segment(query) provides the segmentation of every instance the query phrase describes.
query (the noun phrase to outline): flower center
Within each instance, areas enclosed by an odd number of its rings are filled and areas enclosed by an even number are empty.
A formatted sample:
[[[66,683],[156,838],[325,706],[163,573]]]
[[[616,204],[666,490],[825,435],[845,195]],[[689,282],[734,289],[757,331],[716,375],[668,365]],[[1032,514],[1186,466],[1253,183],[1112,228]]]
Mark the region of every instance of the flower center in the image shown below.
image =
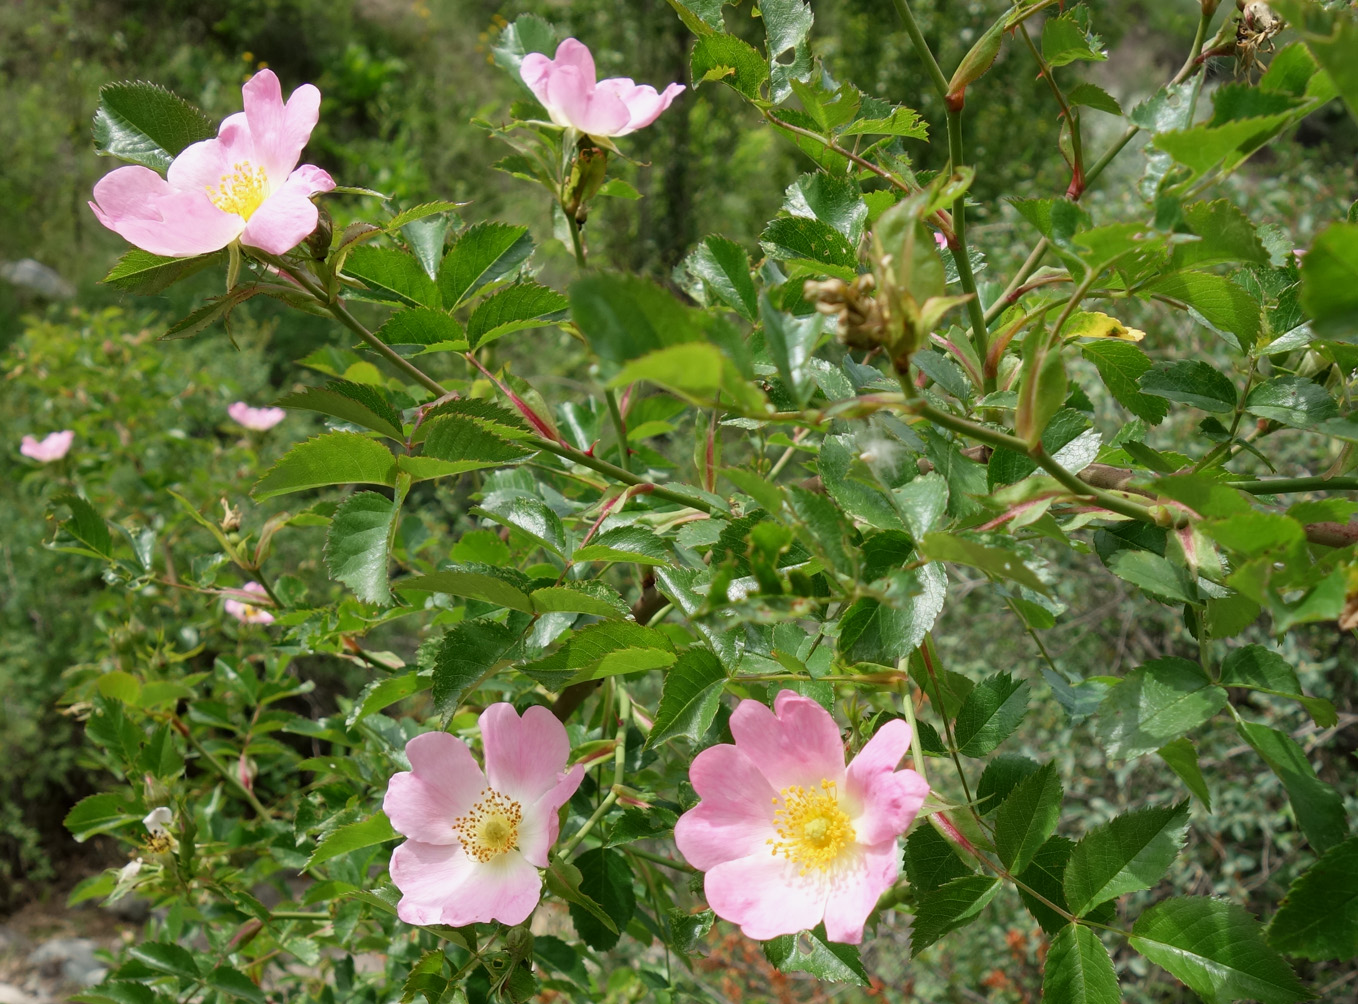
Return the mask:
[[[225,212],[236,214],[248,220],[266,198],[267,176],[262,167],[255,167],[247,160],[234,164],[232,174],[222,174],[219,186],[207,186],[207,194],[214,205]]]
[[[514,848],[517,844],[518,826],[522,819],[522,811],[518,802],[488,787],[478,802],[464,815],[453,821],[452,828],[469,856],[482,863]]]
[[[778,839],[767,840],[774,855],[782,855],[800,866],[800,874],[804,875],[811,869],[823,871],[833,864],[846,846],[854,842],[854,831],[848,815],[839,806],[837,788],[834,782],[822,779],[819,790],[808,790],[799,785],[784,788],[772,802],[777,806],[773,820]]]

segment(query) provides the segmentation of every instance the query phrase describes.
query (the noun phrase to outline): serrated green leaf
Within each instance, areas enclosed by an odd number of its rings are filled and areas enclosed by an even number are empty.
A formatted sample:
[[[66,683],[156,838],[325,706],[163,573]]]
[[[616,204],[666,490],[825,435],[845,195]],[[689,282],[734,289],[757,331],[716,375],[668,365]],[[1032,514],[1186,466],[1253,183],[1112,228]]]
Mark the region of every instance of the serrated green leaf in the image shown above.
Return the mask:
[[[1313,429],[1322,422],[1339,416],[1339,406],[1324,387],[1310,380],[1294,376],[1277,376],[1257,386],[1247,396],[1244,406],[1246,412],[1296,428]]]
[[[307,489],[344,484],[374,484],[394,487],[396,479],[396,459],[384,445],[363,435],[349,432],[332,432],[306,441],[294,447],[269,469],[250,491],[253,496],[260,500]]]
[[[926,535],[918,544],[922,558],[965,565],[979,569],[1000,579],[1012,581],[1040,593],[1049,594],[1048,586],[1013,552],[1002,548],[992,547],[951,534],[939,532],[933,532]]]
[[[1197,748],[1188,737],[1180,737],[1160,748],[1157,753],[1200,801],[1207,810],[1211,811],[1210,793],[1198,763]]]
[[[1046,19],[1043,25],[1041,44],[1044,59],[1053,69],[1077,61],[1104,61],[1108,56],[1101,50],[1102,40],[1088,30],[1088,11],[1078,8],[1064,14]]]
[[[699,38],[692,52],[690,66],[695,88],[708,81],[721,80],[752,101],[761,99],[761,86],[769,79],[769,68],[762,56],[752,46],[735,36],[726,34],[710,34]]]
[[[77,543],[74,547],[63,544],[59,538],[54,546],[59,549],[111,561],[113,554],[113,542],[107,523],[87,500],[75,494],[65,493],[52,498],[52,507],[66,506],[71,512],[71,518],[60,522],[60,528]]]
[[[400,442],[404,441],[401,416],[381,391],[374,386],[343,381],[334,381],[322,387],[312,387],[302,391],[287,395],[275,403],[278,407],[311,410],[371,429]]]
[[[447,564],[428,574],[404,578],[394,583],[394,589],[428,591],[473,599],[528,613],[535,613],[535,608],[527,593],[527,579],[510,569],[475,563]]]
[[[1338,791],[1318,778],[1305,753],[1295,740],[1280,731],[1254,723],[1239,721],[1236,728],[1249,745],[1254,748],[1283,783],[1298,823],[1307,840],[1317,852],[1324,853],[1348,837],[1349,827],[1342,797]]]
[[[1226,705],[1226,691],[1212,683],[1198,664],[1175,656],[1151,661],[1134,670],[1108,692],[1100,707],[1098,725],[1099,737],[1111,759],[1127,759],[1154,751],[1203,724]]]
[[[510,527],[528,536],[546,550],[564,559],[569,548],[566,532],[560,518],[545,503],[538,499],[518,497],[508,502],[480,508],[475,511],[503,525]]]
[[[251,1004],[268,1004],[268,999],[263,990],[243,973],[231,966],[221,965],[213,969],[206,978],[208,986],[233,998],[247,1001]]]
[[[759,307],[767,350],[785,384],[799,406],[804,406],[814,391],[813,377],[808,365],[821,336],[823,326],[820,314],[797,317],[775,309],[769,296],[766,294],[760,298]]]
[[[1120,1004],[1122,999],[1116,974],[1108,951],[1094,931],[1080,924],[1070,924],[1061,930],[1053,940],[1044,966],[1042,1000],[1048,1004]]]
[[[856,119],[838,131],[837,136],[842,137],[865,135],[881,135],[923,140],[928,139],[928,125],[918,112],[904,106],[894,106],[888,116]]]
[[[1020,782],[1038,772],[1040,765],[1031,758],[1017,754],[1001,754],[988,761],[977,786],[975,797],[978,809],[984,816],[996,810]]]
[[[174,158],[192,143],[214,137],[217,130],[211,120],[198,109],[159,85],[143,81],[126,81],[106,84],[100,90],[100,98],[93,124],[94,143],[98,154],[111,156],[164,173]]]
[[[320,841],[305,865],[304,869],[311,869],[332,859],[348,853],[397,839],[401,836],[394,831],[385,813],[379,812],[366,819],[337,828]]]
[[[563,294],[531,280],[524,280],[499,289],[477,305],[467,322],[466,337],[473,350],[514,331],[546,326],[564,318],[570,300]]]
[[[435,469],[438,473],[427,476],[438,476],[512,464],[532,455],[536,451],[499,436],[472,418],[461,414],[445,413],[423,424],[423,457],[439,461]]]
[[[1048,762],[1036,773],[1020,781],[1001,805],[995,816],[996,850],[1004,864],[1014,873],[1023,871],[1053,832],[1059,819],[1063,789],[1053,762]]]
[[[1201,360],[1196,359],[1154,363],[1140,378],[1139,386],[1142,393],[1186,404],[1212,413],[1228,413],[1234,410],[1238,399],[1236,388],[1229,378],[1218,369]]]
[[[1139,380],[1152,364],[1140,348],[1121,341],[1100,341],[1080,346],[1083,356],[1094,363],[1106,387],[1117,402],[1150,425],[1158,425],[1169,412],[1165,399],[1140,392]]]
[[[837,648],[847,664],[866,662],[893,667],[918,647],[942,610],[946,596],[946,574],[938,564],[931,563],[914,570],[894,572],[888,576],[887,601],[867,597],[856,601],[841,618]]]
[[[1063,876],[1075,843],[1062,835],[1053,835],[1040,847],[1027,868],[1017,876],[1020,899],[1045,933],[1053,936],[1069,924],[1063,884]]]
[[[860,959],[857,946],[828,941],[822,925],[813,930],[796,935],[785,935],[763,943],[763,952],[769,963],[781,973],[806,973],[821,981],[867,986],[871,981]]]
[[[764,410],[766,400],[762,392],[743,377],[726,353],[716,344],[691,342],[657,350],[629,363],[609,381],[609,386],[615,388],[642,381],[649,382],[699,406],[721,405],[759,414]]]
[[[214,252],[200,256],[175,258],[156,255],[138,248],[132,248],[124,253],[101,281],[122,291],[142,295],[152,295],[222,259],[222,252]]]
[[[1185,302],[1202,316],[1211,325],[1234,336],[1242,351],[1247,353],[1262,334],[1262,306],[1244,289],[1229,278],[1208,272],[1185,271],[1164,275],[1143,286],[1143,293],[1155,293]]]
[[[580,873],[579,891],[599,905],[612,922],[613,928],[601,924],[595,912],[574,901],[569,904],[572,921],[582,940],[595,951],[605,951],[614,947],[635,912],[634,877],[625,855],[610,848],[594,848],[579,855],[574,862]]]
[[[1268,940],[1274,948],[1287,954],[1314,960],[1351,960],[1358,952],[1358,837],[1353,837],[1333,847],[1293,882],[1269,925]]]
[[[137,801],[116,793],[99,793],[82,798],[64,817],[64,826],[73,835],[77,842],[83,842],[92,836],[111,831],[129,823],[137,821],[145,814],[144,807]]]
[[[395,249],[363,245],[354,248],[345,259],[344,272],[351,277],[362,281],[377,298],[391,300],[411,306],[441,307],[438,289],[419,262],[410,254]]]
[[[1332,703],[1325,699],[1306,697],[1294,670],[1281,655],[1260,645],[1252,644],[1231,651],[1221,663],[1220,685],[1230,687],[1244,687],[1261,692],[1296,700],[1305,707],[1319,728],[1332,728],[1338,724],[1337,713]]]
[[[741,246],[721,236],[711,235],[703,240],[685,260],[689,270],[704,282],[709,293],[751,322],[756,318],[757,298],[748,256]]]
[[[1142,809],[1128,812],[1090,831],[1075,847],[1065,871],[1063,883],[1068,908],[1077,915],[1083,916],[1096,906],[1129,892],[1151,888],[1163,877],[1182,847],[1189,820],[1189,808],[1186,800],[1171,807]]]
[[[345,721],[346,728],[351,729],[361,720],[424,689],[428,685],[417,673],[411,672],[372,681],[366,685],[354,702]]]
[[[349,586],[360,601],[387,604],[391,598],[387,577],[387,568],[391,543],[396,531],[405,491],[398,488],[395,499],[370,491],[357,492],[344,500],[334,513],[327,535],[324,553],[328,570],[332,578]]]
[[[910,884],[917,895],[929,892],[956,878],[972,874],[972,870],[959,856],[951,842],[941,835],[933,825],[921,825],[913,828],[905,843],[905,869]]]
[[[616,620],[593,623],[579,630],[556,652],[520,667],[520,671],[549,687],[627,673],[671,666],[677,659],[672,644],[664,634],[631,621]]]
[[[640,526],[626,526],[612,529],[596,535],[587,543],[577,548],[571,555],[572,562],[576,564],[595,561],[626,562],[649,565],[663,565],[673,562],[672,549],[656,534]]]
[[[655,721],[647,743],[647,747],[655,747],[674,738],[683,737],[695,742],[700,740],[711,724],[716,713],[727,677],[726,670],[711,652],[701,648],[691,648],[682,653],[665,675]]]
[[[466,692],[495,666],[517,640],[517,635],[504,625],[492,620],[471,620],[454,624],[436,644],[433,671],[433,697],[436,711],[446,720],[453,715]]]
[[[426,307],[414,307],[400,310],[391,315],[376,333],[387,345],[398,346],[412,345],[423,346],[441,346],[453,351],[463,351],[468,347],[462,326],[443,310]]]
[[[561,584],[533,590],[530,598],[533,612],[540,614],[555,612],[568,612],[585,614],[610,619],[625,617],[629,614],[629,608],[625,600],[610,586],[600,580],[568,580]]]
[[[911,932],[911,953],[915,956],[948,933],[964,926],[974,920],[1000,889],[998,878],[981,875],[968,875],[954,879],[919,897],[916,913]]]
[[[191,953],[186,949],[178,944],[154,941],[148,941],[132,945],[127,950],[129,956],[157,972],[168,974],[185,979],[196,980],[200,977],[200,971]]]
[[[1284,960],[1266,944],[1258,921],[1240,906],[1228,902],[1197,897],[1181,897],[1158,903],[1143,912],[1135,921],[1130,942],[1135,950],[1172,974],[1210,1004],[1218,1004],[1243,998],[1270,1004],[1291,1004],[1311,997]]]
[[[1262,244],[1253,225],[1242,209],[1225,199],[1208,203],[1198,202],[1184,207],[1184,221],[1199,239],[1176,244],[1171,255],[1170,268],[1176,270],[1234,263],[1248,263],[1266,266],[1269,262],[1269,256]]]
[[[1006,671],[989,677],[976,686],[967,697],[958,713],[954,727],[954,736],[959,753],[971,757],[980,757],[989,754],[1013,732],[1026,714],[1030,687],[1026,681],[1016,681]]]
[[[760,237],[761,246],[768,256],[784,263],[795,272],[830,275],[851,282],[856,277],[858,259],[857,250],[842,233],[824,221],[799,217],[780,217],[770,222]]]
[[[640,277],[594,275],[577,281],[570,288],[571,315],[592,349],[602,359],[620,365],[664,347],[707,340],[704,321],[696,312],[677,301],[671,293]]]
[[[1199,599],[1194,581],[1186,569],[1152,552],[1132,549],[1122,549],[1108,557],[1107,566],[1118,577],[1155,597],[1179,603],[1198,603]]]

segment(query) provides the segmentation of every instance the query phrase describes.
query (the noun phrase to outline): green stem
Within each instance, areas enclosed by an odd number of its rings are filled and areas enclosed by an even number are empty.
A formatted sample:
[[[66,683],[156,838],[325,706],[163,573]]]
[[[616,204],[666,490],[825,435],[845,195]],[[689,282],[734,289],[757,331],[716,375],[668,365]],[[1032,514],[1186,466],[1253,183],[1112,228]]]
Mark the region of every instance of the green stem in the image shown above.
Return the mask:
[[[911,729],[911,751],[915,771],[927,781],[927,774],[924,754],[919,739],[919,733],[908,683],[903,680],[901,690],[902,706],[907,722]],[[908,679],[908,657],[897,661],[897,671]]]
[[[524,441],[539,449],[606,475],[616,481],[633,486],[651,484],[650,495],[710,514],[717,512],[716,507],[702,499],[690,497],[653,484],[618,466],[569,446],[540,437],[528,436]]]
[[[275,910],[270,913],[271,918],[277,920],[329,921],[332,919],[331,914],[324,912],[290,911],[282,910]]]
[[[213,768],[228,784],[236,789],[261,819],[269,819],[271,815],[249,788],[245,786],[229,768],[205,748],[189,728],[183,727],[182,732],[188,742]]]
[[[619,452],[619,464],[622,470],[631,473],[626,425],[617,400],[616,394],[612,388],[606,388],[605,397],[618,442]]]
[[[562,206],[563,213],[566,217],[572,240],[573,250],[578,270],[583,273],[589,270],[579,224],[573,215]]]
[[[1317,491],[1358,491],[1358,477],[1336,477],[1327,479],[1323,476],[1310,476],[1309,477],[1281,478],[1258,480],[1236,480],[1224,482],[1229,486],[1253,495],[1282,494]]]
[[[1083,163],[1082,140],[1078,121],[1064,94],[1056,81],[1051,67],[1034,44],[1024,24],[1020,23],[1018,29],[1038,66],[1041,75],[1047,82],[1052,92],[1070,131],[1071,139],[1073,180],[1067,196],[1077,199],[1082,192],[1085,182]]]
[[[613,782],[609,792],[597,808],[575,834],[558,850],[558,857],[564,860],[592,830],[597,823],[616,802],[619,796],[618,792],[624,777],[626,750],[626,726],[631,714],[630,701],[622,686],[617,686],[618,712],[618,724],[615,741]]]
[[[895,8],[902,21],[913,46],[924,64],[933,86],[940,98],[946,100],[949,89],[949,84],[921,31],[914,17],[907,0],[892,0]]]
[[[954,258],[963,291],[968,294],[967,309],[972,330],[972,339],[977,356],[984,361],[988,352],[988,329],[970,260],[966,234],[966,196],[964,191],[953,201],[952,212],[953,237],[949,242],[949,248]],[[947,119],[950,161],[954,174],[961,169],[963,157],[963,144],[961,124],[961,109],[949,109]],[[989,394],[997,388],[995,374],[987,373],[984,378],[984,391]]]
[[[919,649],[927,672],[936,694],[937,710],[943,719],[950,754],[955,766],[967,804],[971,803],[972,797],[956,745],[952,724],[943,699],[941,686],[934,664],[936,656],[931,634],[926,633],[923,643]]]
[[[685,862],[677,861],[662,855],[642,850],[634,845],[627,845],[626,852],[630,855],[658,864],[671,869],[692,873],[696,873],[698,870]]]

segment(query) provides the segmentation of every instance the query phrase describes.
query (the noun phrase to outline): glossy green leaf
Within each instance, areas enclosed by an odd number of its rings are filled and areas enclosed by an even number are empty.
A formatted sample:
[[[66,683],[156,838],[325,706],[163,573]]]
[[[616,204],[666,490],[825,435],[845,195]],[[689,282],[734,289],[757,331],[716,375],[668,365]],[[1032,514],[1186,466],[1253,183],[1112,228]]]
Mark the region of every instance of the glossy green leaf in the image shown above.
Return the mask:
[[[866,662],[893,667],[918,647],[941,611],[946,597],[946,577],[940,565],[930,563],[916,570],[895,572],[888,577],[888,602],[868,597],[856,601],[841,617],[838,650],[847,664]]]
[[[705,238],[686,260],[689,269],[702,280],[710,295],[735,310],[747,320],[753,321],[757,315],[758,303],[748,255],[739,244],[718,235],[712,235]]]
[[[1061,835],[1053,835],[1041,846],[1026,869],[1017,876],[1020,899],[1045,933],[1053,936],[1071,923],[1065,914],[1068,913],[1063,884],[1064,873],[1075,845],[1073,841]]]
[[[634,878],[626,857],[620,852],[609,848],[594,848],[579,855],[574,861],[581,877],[578,890],[598,904],[613,922],[617,930],[612,930],[600,923],[594,913],[577,903],[570,903],[569,908],[576,931],[588,946],[598,951],[609,950],[617,944],[621,931],[626,928],[635,911]]]
[[[1135,950],[1173,975],[1210,1004],[1218,1004],[1241,999],[1256,1000],[1264,1004],[1291,1004],[1311,997],[1284,960],[1266,944],[1261,927],[1252,915],[1236,904],[1207,898],[1181,897],[1158,903],[1143,912],[1135,921],[1130,942]]]
[[[1109,570],[1122,579],[1154,597],[1178,603],[1197,603],[1199,599],[1194,581],[1186,569],[1150,551],[1123,549],[1110,556],[1107,562]]]
[[[514,463],[530,455],[535,451],[518,443],[502,438],[471,417],[458,414],[443,414],[425,423],[423,427],[424,441],[422,456],[444,462],[437,467],[440,474],[451,474]]]
[[[794,272],[829,275],[851,282],[857,274],[858,251],[846,237],[830,225],[819,220],[796,217],[781,217],[770,222],[761,235],[760,244],[770,258],[783,262]]]
[[[1089,11],[1078,7],[1057,17],[1048,18],[1043,25],[1041,45],[1044,59],[1053,68],[1063,66],[1076,61],[1103,61],[1107,59],[1106,53],[1102,51],[1102,40],[1088,29]]]
[[[398,489],[395,501],[375,492],[363,491],[349,496],[334,513],[327,535],[324,554],[331,577],[349,586],[361,601],[373,603],[388,603],[391,597],[387,579],[387,568],[391,543],[396,531],[404,491]]]
[[[353,249],[345,259],[344,273],[363,282],[377,297],[414,306],[437,307],[441,306],[438,290],[434,282],[412,255],[395,249],[364,245]]]
[[[958,714],[954,726],[954,736],[959,753],[972,757],[981,757],[989,754],[1014,732],[1026,713],[1030,688],[1027,682],[1013,679],[1008,672],[1002,672],[985,679],[971,691]]]
[[[1311,429],[1328,419],[1338,417],[1339,411],[1338,405],[1324,387],[1310,380],[1292,376],[1278,376],[1258,385],[1248,394],[1243,409],[1251,414],[1296,428]]]
[[[450,309],[458,306],[488,284],[514,274],[533,252],[534,246],[527,227],[496,222],[480,222],[466,228],[445,255],[439,269],[437,283],[443,305]]]
[[[156,972],[172,975],[183,979],[196,980],[200,977],[200,971],[191,953],[181,945],[166,942],[152,941],[145,941],[128,947],[128,955]]]
[[[1181,403],[1213,413],[1227,413],[1233,411],[1238,399],[1236,388],[1229,378],[1216,368],[1203,361],[1194,359],[1155,363],[1140,379],[1140,388],[1143,393]]]
[[[699,38],[691,54],[691,70],[695,88],[708,81],[720,80],[728,84],[750,100],[758,100],[761,96],[761,88],[769,78],[769,67],[760,53],[743,40],[729,34],[710,34]]]
[[[695,311],[677,301],[672,294],[649,281],[636,277],[593,275],[577,281],[570,288],[571,315],[593,351],[606,361],[621,364],[669,346],[706,340],[705,322]]]
[[[130,823],[139,821],[145,813],[144,806],[130,798],[116,793],[101,793],[87,796],[75,804],[64,818],[64,825],[78,842],[83,842],[92,836],[111,831]]]
[[[1239,721],[1236,727],[1244,739],[1254,748],[1283,783],[1298,823],[1307,840],[1317,852],[1324,853],[1348,837],[1349,828],[1342,797],[1336,789],[1318,778],[1305,753],[1295,740],[1280,731],[1254,723]]]
[[[1234,263],[1269,264],[1269,257],[1248,217],[1241,208],[1227,200],[1198,202],[1184,207],[1184,220],[1198,239],[1176,244],[1171,255],[1170,268],[1176,270]]]
[[[1122,998],[1113,964],[1106,948],[1095,932],[1084,925],[1070,924],[1061,930],[1053,940],[1044,965],[1042,999],[1047,1004],[1120,1004]]]
[[[349,432],[332,432],[306,441],[294,447],[270,468],[251,490],[253,496],[260,500],[307,489],[346,484],[374,484],[394,487],[396,476],[396,459],[386,446],[366,436]]]
[[[579,563],[599,561],[614,562],[628,562],[650,565],[661,565],[673,562],[672,550],[668,544],[654,533],[640,526],[626,526],[612,529],[596,535],[587,543],[577,548],[571,555],[572,562]]]
[[[996,850],[1004,864],[1014,873],[1023,871],[1053,832],[1059,819],[1063,789],[1053,762],[1048,762],[1036,773],[1019,782],[998,809],[994,818]]]
[[[672,644],[664,634],[631,621],[616,620],[593,623],[580,629],[556,651],[545,657],[519,667],[521,672],[555,690],[569,683],[604,678],[608,676],[668,667],[676,662],[677,657]]]
[[[472,562],[468,563],[447,564],[428,574],[403,578],[392,584],[397,591],[416,590],[440,593],[472,599],[527,613],[535,613],[535,607],[527,592],[527,579],[511,569]]]
[[[918,544],[922,558],[966,565],[980,570],[999,579],[1012,581],[1040,593],[1049,593],[1048,587],[1013,551],[990,546],[948,533],[934,532],[926,535]]]
[[[1134,670],[1108,692],[1100,707],[1098,723],[1099,737],[1111,759],[1127,759],[1154,751],[1203,724],[1226,705],[1226,691],[1212,682],[1197,664],[1176,656],[1151,661]]]
[[[71,514],[70,518],[60,522],[61,530],[70,538],[68,543],[59,536],[53,545],[56,549],[111,561],[113,554],[113,542],[107,523],[87,500],[76,494],[59,494],[52,499],[52,506],[68,508]]]
[[[710,726],[716,713],[727,677],[726,670],[708,650],[694,647],[685,651],[665,674],[654,724],[647,742],[647,747],[654,747],[677,737],[684,737],[693,742],[699,741]]]
[[[1222,662],[1219,682],[1222,686],[1241,687],[1295,700],[1302,704],[1320,728],[1332,728],[1338,724],[1337,714],[1333,704],[1326,699],[1306,697],[1294,670],[1281,655],[1257,643],[1231,650]]]
[[[252,1004],[268,1004],[268,999],[263,990],[243,973],[229,966],[222,965],[213,969],[207,976],[207,984],[215,990],[236,999],[246,1001]]]
[[[1094,363],[1105,385],[1116,401],[1133,414],[1151,425],[1156,425],[1163,421],[1168,411],[1168,405],[1163,398],[1143,393],[1140,388],[1139,380],[1153,365],[1141,349],[1129,343],[1113,340],[1101,340],[1081,346],[1083,356]]]
[[[314,411],[371,429],[400,442],[404,441],[401,415],[382,392],[374,386],[343,381],[334,381],[322,387],[314,387],[282,397],[276,404],[281,407]]]
[[[389,346],[439,346],[454,351],[464,351],[467,347],[462,326],[444,311],[426,307],[414,307],[400,310],[392,314],[376,333]]]
[[[1281,905],[1269,924],[1268,940],[1274,948],[1287,954],[1314,960],[1350,960],[1358,955],[1358,837],[1352,837],[1331,848],[1291,884]]]
[[[627,617],[630,611],[627,603],[614,588],[599,580],[568,580],[559,584],[533,590],[530,598],[532,611],[538,614],[557,612],[580,613],[607,619]]]
[[[1018,784],[1039,771],[1040,765],[1031,758],[1017,754],[1001,754],[988,761],[976,788],[975,797],[978,809],[983,815],[987,815],[999,808]]]
[[[394,831],[385,813],[378,812],[366,819],[337,828],[319,842],[304,867],[310,869],[342,855],[399,838],[399,834]]]
[[[805,973],[820,981],[868,986],[871,980],[861,961],[858,946],[829,941],[822,925],[813,930],[797,935],[785,935],[763,943],[763,952],[769,963],[781,973]]]
[[[203,112],[159,85],[143,81],[125,81],[106,84],[100,89],[98,106],[93,123],[93,140],[98,153],[150,168],[163,174],[175,157],[192,143],[211,138],[217,134],[217,127]]]
[[[953,844],[932,825],[917,825],[912,830],[905,841],[905,869],[910,885],[918,895],[930,892],[953,879],[972,874],[972,870],[958,854]]]
[[[718,402],[756,413],[763,411],[765,404],[764,394],[744,378],[726,353],[716,344],[694,342],[661,349],[628,363],[608,384],[613,388],[641,381],[650,382],[696,404],[710,406]]]
[[[1180,737],[1160,748],[1157,753],[1200,801],[1207,811],[1211,812],[1211,802],[1210,793],[1198,762],[1197,748],[1192,741],[1186,737]]]
[[[428,685],[417,673],[411,672],[371,681],[361,692],[353,704],[345,721],[346,728],[352,729],[359,721],[417,693]]]
[[[953,879],[919,897],[911,933],[911,953],[915,956],[948,933],[973,922],[999,890],[1001,884],[997,878],[983,875],[968,875]]]
[[[141,295],[153,295],[212,264],[224,261],[223,253],[219,252],[184,258],[178,258],[156,255],[138,248],[132,248],[123,254],[103,279],[103,283],[125,292]]]
[[[569,549],[569,542],[560,517],[542,501],[535,498],[517,497],[508,501],[482,507],[475,512],[526,535],[549,552],[563,558]]]
[[[1157,807],[1127,812],[1092,830],[1075,846],[1064,874],[1063,884],[1068,906],[1073,913],[1082,916],[1098,905],[1129,892],[1150,888],[1163,878],[1183,845],[1189,820],[1189,803],[1184,801],[1170,807]]]
[[[1155,293],[1185,302],[1216,328],[1234,335],[1242,351],[1248,352],[1262,333],[1262,313],[1260,304],[1244,289],[1229,278],[1208,272],[1187,271],[1166,274],[1144,286],[1145,293]]]
[[[479,303],[467,321],[466,337],[473,350],[513,331],[546,326],[564,318],[569,302],[564,294],[531,280],[524,280],[501,288]]]
[[[519,637],[503,624],[490,620],[479,619],[456,623],[437,642],[434,651],[433,676],[433,698],[436,711],[446,719],[451,718],[467,691],[481,680],[502,658]]]

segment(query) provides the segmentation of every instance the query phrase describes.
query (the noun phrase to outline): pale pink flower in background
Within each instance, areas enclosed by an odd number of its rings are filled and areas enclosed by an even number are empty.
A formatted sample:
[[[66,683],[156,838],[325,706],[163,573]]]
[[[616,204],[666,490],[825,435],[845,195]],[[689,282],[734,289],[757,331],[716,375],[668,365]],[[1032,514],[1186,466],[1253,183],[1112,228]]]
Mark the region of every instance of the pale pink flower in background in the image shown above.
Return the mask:
[[[596,69],[592,55],[584,44],[573,38],[567,38],[558,45],[554,60],[541,53],[527,53],[520,66],[521,77],[546,109],[554,123],[597,137],[623,136],[652,123],[686,87],[673,82],[660,94],[650,85],[639,85],[629,78],[610,78],[596,82]]]
[[[440,923],[458,927],[479,922],[522,923],[537,906],[542,891],[538,869],[548,866],[548,852],[558,836],[558,811],[578,789],[585,767],[565,768],[571,747],[564,726],[546,707],[529,707],[521,718],[508,702],[490,705],[480,716],[485,765],[484,774],[464,742],[444,732],[425,733],[412,739],[405,748],[412,770],[393,775],[382,806],[394,828],[408,838],[392,852],[390,877],[403,894],[397,906],[398,916],[407,923],[421,925]]]
[[[937,247],[941,250],[945,250],[948,246],[947,237],[940,231],[935,231],[933,236]]]
[[[68,453],[75,433],[69,430],[50,433],[40,441],[31,435],[24,435],[21,440],[20,451],[22,455],[42,463],[46,463],[62,459]]]
[[[227,598],[224,602],[224,607],[227,613],[243,623],[250,624],[269,624],[274,622],[274,616],[267,610],[236,598]],[[266,597],[268,593],[259,582],[251,581],[242,586],[238,592]]]
[[[809,929],[823,921],[830,941],[861,943],[865,921],[883,893],[897,880],[901,865],[900,838],[920,810],[930,787],[915,770],[896,770],[912,739],[911,727],[898,719],[883,725],[845,769],[845,749],[832,716],[816,702],[785,689],[776,698],[774,711],[754,700],[742,700],[729,721],[735,745],[717,744],[698,754],[690,769],[690,780],[702,801],[679,819],[675,832],[677,847],[689,863],[705,873],[706,901],[718,916],[738,924],[748,937],[764,940]]]
[[[249,406],[244,402],[237,401],[230,405],[227,410],[229,417],[242,426],[253,431],[266,431],[279,423],[286,417],[287,413],[285,409],[273,407],[257,408]]]
[[[284,105],[277,76],[266,68],[243,85],[244,111],[228,116],[220,126],[218,137],[190,145],[171,162],[165,178],[144,166],[126,166],[107,174],[96,184],[90,206],[101,223],[138,247],[158,255],[191,256],[219,250],[236,240],[276,255],[291,250],[316,228],[319,212],[309,196],[335,188],[330,174],[313,165],[296,166],[319,116],[320,92],[310,83],[298,87]]]

